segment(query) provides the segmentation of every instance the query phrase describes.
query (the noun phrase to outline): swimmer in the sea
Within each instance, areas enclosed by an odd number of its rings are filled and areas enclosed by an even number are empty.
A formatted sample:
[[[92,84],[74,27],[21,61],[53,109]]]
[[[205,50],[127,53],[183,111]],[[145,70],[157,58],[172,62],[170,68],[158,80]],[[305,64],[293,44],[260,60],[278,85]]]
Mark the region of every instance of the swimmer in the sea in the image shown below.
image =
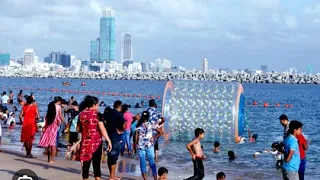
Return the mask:
[[[229,160],[235,160],[236,158],[236,156],[234,152],[232,151],[228,151]]]
[[[258,134],[253,134],[252,136],[249,128],[248,130],[248,136],[249,138],[248,143],[255,143],[258,137]],[[236,143],[241,144],[242,144],[247,142],[245,137],[239,136]]]
[[[215,153],[219,153],[220,151],[220,143],[217,141],[214,142],[214,147],[213,152]]]
[[[191,154],[194,166],[194,176],[188,178],[187,180],[192,180],[196,179],[199,180],[203,179],[204,175],[204,172],[203,159],[206,159],[206,157],[203,153],[200,140],[201,141],[204,137],[204,130],[200,128],[197,128],[195,131],[195,136],[194,140],[189,143],[186,147],[187,149],[190,153]]]

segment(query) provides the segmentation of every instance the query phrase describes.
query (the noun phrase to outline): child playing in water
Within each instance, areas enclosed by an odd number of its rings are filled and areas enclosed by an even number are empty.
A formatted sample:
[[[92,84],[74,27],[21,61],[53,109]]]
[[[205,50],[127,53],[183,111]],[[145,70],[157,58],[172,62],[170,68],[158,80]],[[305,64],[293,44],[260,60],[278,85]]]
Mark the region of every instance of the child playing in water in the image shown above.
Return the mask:
[[[283,157],[282,159],[283,150],[284,146],[283,148],[283,143],[281,142],[274,142],[274,144],[273,142],[271,146],[272,150],[271,151],[269,150],[265,150],[269,153],[275,155],[275,159],[277,160],[276,162],[276,166],[278,169],[282,167],[283,163]]]
[[[11,112],[9,117],[7,121],[7,122],[9,125],[9,130],[13,130],[16,123],[15,122],[15,114],[12,112]]]
[[[216,176],[216,180],[225,180],[226,177],[225,173],[221,172],[219,172]]]
[[[168,171],[169,170],[164,167],[160,167],[158,170],[158,177],[159,175],[158,180],[167,180]]]
[[[204,130],[200,128],[197,128],[195,131],[195,136],[194,140],[189,143],[186,147],[187,149],[190,153],[191,154],[194,166],[194,176],[190,177],[187,179],[185,180],[202,180],[204,177],[204,168],[202,160],[207,158],[206,157],[203,153],[203,150],[202,150],[200,141],[204,138]]]
[[[258,137],[258,134],[253,134],[251,137],[251,133],[249,128],[248,130],[248,138],[249,138],[248,142],[251,143],[255,143]],[[241,136],[239,136],[236,143],[241,144],[246,143],[246,138]]]
[[[214,142],[214,147],[213,152],[216,153],[220,152],[220,143],[217,141]]]

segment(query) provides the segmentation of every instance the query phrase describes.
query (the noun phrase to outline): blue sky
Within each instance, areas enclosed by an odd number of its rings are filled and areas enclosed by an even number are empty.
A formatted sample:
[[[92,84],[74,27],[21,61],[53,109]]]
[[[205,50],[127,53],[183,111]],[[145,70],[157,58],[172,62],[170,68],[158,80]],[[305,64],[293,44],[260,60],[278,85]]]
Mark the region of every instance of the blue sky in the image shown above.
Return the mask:
[[[174,65],[182,65],[188,68],[201,68],[202,57],[208,57],[210,68],[259,68],[263,64],[267,64],[272,69],[281,71],[293,67],[303,70],[306,70],[308,64],[312,64],[314,71],[320,72],[320,1],[313,0],[107,0],[67,0],[63,1],[39,0],[0,0],[0,48],[11,53],[13,57],[22,56],[24,48],[34,48],[37,54],[41,59],[52,51],[66,51],[80,58],[89,58],[89,41],[99,36],[99,19],[101,15],[101,9],[107,5],[116,10],[116,57],[120,60],[120,43],[121,33],[130,32],[133,37],[134,60],[148,62],[160,58],[166,58],[172,60]]]

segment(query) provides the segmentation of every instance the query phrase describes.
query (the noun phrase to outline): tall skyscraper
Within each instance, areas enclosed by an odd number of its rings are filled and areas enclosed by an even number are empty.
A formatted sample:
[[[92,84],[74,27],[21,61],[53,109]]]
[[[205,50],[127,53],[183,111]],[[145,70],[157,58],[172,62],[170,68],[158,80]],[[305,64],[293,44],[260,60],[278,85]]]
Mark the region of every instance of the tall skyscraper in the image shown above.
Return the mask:
[[[102,12],[102,16],[100,19],[100,51],[99,62],[105,61],[108,63],[115,60],[115,12],[113,9],[106,7]]]
[[[99,46],[99,42],[96,40],[92,40],[94,41],[90,41],[90,62],[98,61],[99,60],[98,56],[99,58],[99,53],[98,55],[99,49],[98,51]]]
[[[202,71],[203,73],[207,73],[208,71],[208,62],[207,58],[204,58],[203,60],[203,64]]]
[[[132,47],[132,38],[131,34],[127,33],[125,33],[122,35],[121,46],[121,60],[122,62],[127,61],[133,60]]]
[[[35,53],[33,49],[25,49],[24,54],[24,60],[23,65],[26,66],[33,65],[34,61]]]

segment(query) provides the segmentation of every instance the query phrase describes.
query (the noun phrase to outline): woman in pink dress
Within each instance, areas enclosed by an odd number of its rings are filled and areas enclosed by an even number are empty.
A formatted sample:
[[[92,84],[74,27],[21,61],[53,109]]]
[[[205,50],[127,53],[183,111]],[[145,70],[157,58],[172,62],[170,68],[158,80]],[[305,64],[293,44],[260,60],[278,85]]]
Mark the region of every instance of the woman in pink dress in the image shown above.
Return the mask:
[[[61,106],[62,98],[58,96],[53,99],[55,100],[48,104],[48,110],[46,116],[46,124],[44,128],[43,127],[44,132],[40,140],[39,145],[39,146],[48,148],[48,162],[51,163],[55,163],[54,158],[56,151],[56,144],[57,134],[58,128],[61,123],[63,120],[62,112],[61,111]]]
[[[79,115],[79,119],[81,135],[80,155],[80,159],[82,163],[82,179],[87,180],[89,176],[89,168],[92,161],[93,167],[95,180],[101,180],[101,170],[100,166],[102,153],[102,135],[106,139],[108,146],[107,151],[109,152],[111,149],[111,142],[108,135],[104,125],[101,120],[98,116],[99,102],[98,98],[91,96],[86,96],[85,100],[81,104],[85,104],[86,109],[82,111]]]

